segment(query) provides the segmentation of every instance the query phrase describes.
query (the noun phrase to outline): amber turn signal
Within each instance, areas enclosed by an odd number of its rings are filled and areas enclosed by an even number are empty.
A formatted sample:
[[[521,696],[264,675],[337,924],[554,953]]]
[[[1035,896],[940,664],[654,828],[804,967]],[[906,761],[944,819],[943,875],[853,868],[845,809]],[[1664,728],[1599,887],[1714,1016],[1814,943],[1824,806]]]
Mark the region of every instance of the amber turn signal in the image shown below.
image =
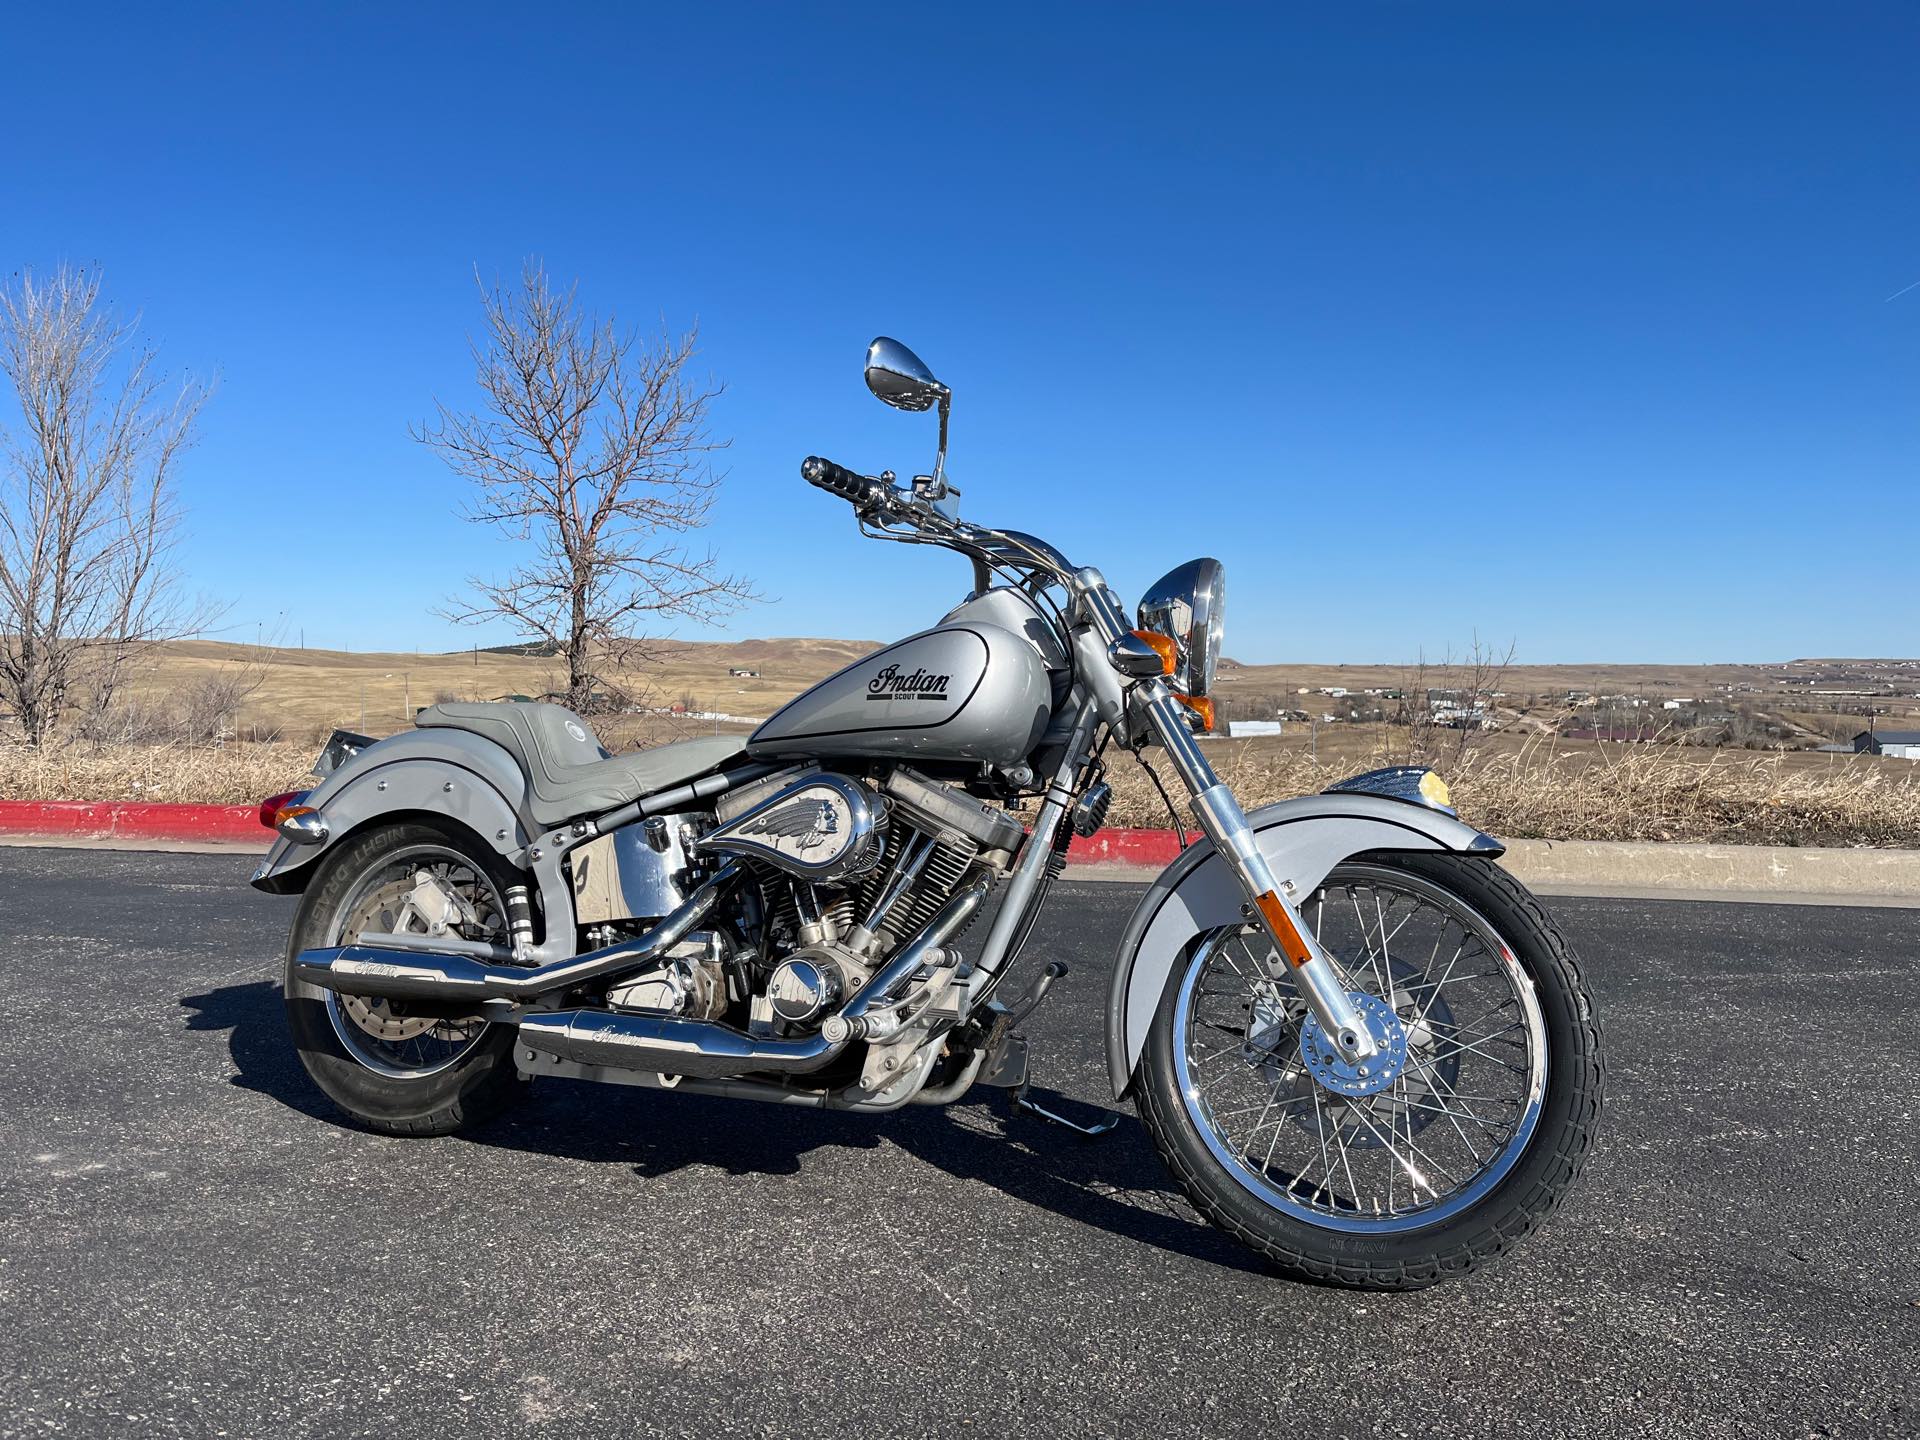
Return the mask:
[[[1215,703],[1211,697],[1195,697],[1176,693],[1175,698],[1197,716],[1201,722],[1199,727],[1202,733],[1213,733],[1216,723]]]
[[[1131,632],[1132,636],[1144,642],[1161,657],[1164,675],[1172,675],[1178,670],[1178,648],[1176,643],[1171,637],[1150,630],[1137,629]]]

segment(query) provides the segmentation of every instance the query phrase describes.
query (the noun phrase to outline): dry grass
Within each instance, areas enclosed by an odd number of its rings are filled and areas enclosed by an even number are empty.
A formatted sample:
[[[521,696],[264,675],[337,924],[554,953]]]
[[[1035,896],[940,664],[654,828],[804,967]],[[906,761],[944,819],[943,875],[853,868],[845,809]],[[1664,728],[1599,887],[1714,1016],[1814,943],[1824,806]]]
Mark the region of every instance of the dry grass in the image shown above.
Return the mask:
[[[335,726],[379,736],[410,724],[413,712],[439,699],[490,700],[514,694],[538,697],[565,684],[564,671],[554,659],[484,651],[447,654],[356,653],[306,649],[276,649],[195,640],[166,646],[140,693],[150,698],[179,696],[208,681],[244,674],[252,688],[237,717],[237,733],[317,743]],[[797,694],[874,647],[867,642],[803,639],[725,643],[659,641],[655,659],[639,671],[614,673],[610,678],[639,704],[658,709],[684,700],[695,710],[764,717]],[[751,677],[729,676],[729,668],[753,669]]]
[[[300,787],[317,751],[313,745],[232,743],[215,747],[125,744],[97,745],[79,742],[33,748],[20,745],[0,746],[0,799],[168,802],[172,803],[255,804],[269,795]]]
[[[1462,815],[1481,828],[1509,838],[1688,841],[1756,844],[1920,847],[1920,763],[1893,764],[1864,757],[1835,757],[1823,768],[1790,761],[1789,757],[1644,745],[1597,746],[1562,752],[1542,743],[1518,750],[1471,753],[1449,777]],[[307,743],[231,743],[218,747],[128,745],[0,746],[0,799],[117,800],[250,804],[269,794],[301,786],[315,749]],[[1215,765],[1249,807],[1322,789],[1358,768],[1350,763],[1316,764],[1303,753],[1220,741],[1207,747]],[[1122,754],[1113,763],[1114,825],[1166,826],[1168,812],[1139,768]],[[674,739],[664,729],[632,740]]]
[[[1806,846],[1920,847],[1920,762],[1896,766],[1867,757],[1843,756],[1817,769],[1782,754],[1709,752],[1657,745],[1603,745],[1561,752],[1544,743],[1517,750],[1471,753],[1448,776],[1460,814],[1477,826],[1502,837],[1580,840],[1639,840]],[[1221,743],[1208,748],[1217,769],[1248,807],[1318,791],[1354,772],[1352,765],[1316,764],[1300,752],[1263,752]],[[1123,755],[1113,765],[1116,825],[1169,825],[1166,807],[1137,766]]]

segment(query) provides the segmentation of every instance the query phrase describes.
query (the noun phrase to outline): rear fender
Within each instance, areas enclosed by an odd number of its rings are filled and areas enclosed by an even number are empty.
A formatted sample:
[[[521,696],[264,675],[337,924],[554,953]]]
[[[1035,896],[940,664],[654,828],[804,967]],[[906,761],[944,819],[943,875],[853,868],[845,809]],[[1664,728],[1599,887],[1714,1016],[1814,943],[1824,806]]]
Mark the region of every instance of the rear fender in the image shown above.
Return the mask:
[[[530,817],[528,786],[516,762],[502,747],[478,735],[452,730],[403,732],[367,747],[331,774],[306,799],[326,825],[326,840],[314,846],[278,837],[251,879],[255,887],[275,894],[304,892],[321,857],[370,824],[414,816],[458,828],[520,870],[533,871],[546,921],[547,941],[540,946],[543,960],[572,953],[573,905],[561,863],[561,845],[538,846],[541,832]]]
[[[1108,998],[1107,1044],[1110,1078],[1116,1098],[1128,1093],[1166,983],[1198,934],[1242,920],[1244,899],[1234,875],[1208,841],[1193,845],[1158,877],[1136,908],[1124,932]],[[1248,816],[1261,849],[1290,899],[1304,899],[1341,860],[1366,851],[1443,851],[1495,859],[1505,851],[1501,843],[1442,812],[1400,801],[1355,792],[1308,796],[1263,807]]]

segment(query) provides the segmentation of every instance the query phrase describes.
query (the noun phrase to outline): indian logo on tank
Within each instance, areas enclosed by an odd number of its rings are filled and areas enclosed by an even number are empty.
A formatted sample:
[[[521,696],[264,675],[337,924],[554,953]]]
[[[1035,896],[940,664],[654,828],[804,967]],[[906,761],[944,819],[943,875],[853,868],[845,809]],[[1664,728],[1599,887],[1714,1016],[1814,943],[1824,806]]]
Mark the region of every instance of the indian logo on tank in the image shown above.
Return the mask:
[[[885,700],[898,699],[946,701],[951,677],[947,674],[929,672],[919,666],[909,673],[903,673],[897,664],[890,664],[879,671],[868,681],[867,700]]]

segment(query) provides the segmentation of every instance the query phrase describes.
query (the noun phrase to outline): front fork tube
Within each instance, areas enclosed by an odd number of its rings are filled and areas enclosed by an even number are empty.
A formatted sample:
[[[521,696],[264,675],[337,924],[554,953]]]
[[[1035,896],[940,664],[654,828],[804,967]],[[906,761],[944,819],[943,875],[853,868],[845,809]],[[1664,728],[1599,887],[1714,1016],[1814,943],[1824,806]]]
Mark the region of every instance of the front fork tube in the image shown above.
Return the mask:
[[[1327,1035],[1349,1063],[1371,1058],[1378,1048],[1350,999],[1330,956],[1302,921],[1297,909],[1285,898],[1238,801],[1228,786],[1219,781],[1188,727],[1183,709],[1161,683],[1143,706],[1154,729],[1192,795],[1191,805],[1203,831],[1231,868],[1245,896],[1244,913],[1260,921],[1286,961],[1296,985]]]

